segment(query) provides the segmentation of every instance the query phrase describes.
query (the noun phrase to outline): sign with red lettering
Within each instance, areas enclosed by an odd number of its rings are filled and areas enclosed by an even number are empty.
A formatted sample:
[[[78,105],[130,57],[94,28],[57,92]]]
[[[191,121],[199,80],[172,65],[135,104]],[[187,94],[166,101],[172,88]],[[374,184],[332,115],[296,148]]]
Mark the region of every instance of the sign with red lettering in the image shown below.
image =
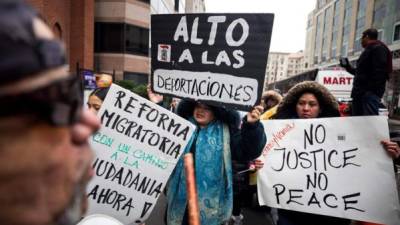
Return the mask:
[[[265,166],[258,172],[258,195],[260,204],[272,207],[323,215],[332,216],[389,225],[400,224],[400,209],[392,161],[380,143],[380,141],[389,138],[387,118],[378,116],[368,116],[364,117],[357,117],[314,119],[274,120],[262,121],[268,140],[261,157]]]
[[[344,70],[319,70],[316,79],[316,81],[324,86],[338,99],[338,98],[342,98],[346,99],[350,98],[352,88],[353,84],[353,75]]]

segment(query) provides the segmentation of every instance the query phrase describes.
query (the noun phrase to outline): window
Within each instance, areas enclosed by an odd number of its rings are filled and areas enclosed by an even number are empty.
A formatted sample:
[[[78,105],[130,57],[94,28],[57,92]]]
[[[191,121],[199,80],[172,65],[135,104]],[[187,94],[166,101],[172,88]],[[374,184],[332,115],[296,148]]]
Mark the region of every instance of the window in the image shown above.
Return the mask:
[[[110,53],[126,53],[131,54],[142,55],[147,56],[149,51],[149,33],[148,29],[139,27],[133,25],[121,23],[113,23],[95,22],[95,52],[101,53],[105,52]]]
[[[126,80],[130,80],[135,82],[133,83],[140,84],[147,84],[148,82],[148,74],[140,73],[126,72],[124,72],[123,76],[125,81]]]
[[[149,30],[144,28],[139,27],[127,24],[126,25],[126,35],[125,39],[126,51],[128,53],[142,55],[147,56],[149,51]]]
[[[394,27],[394,31],[393,42],[398,41],[400,41],[400,22],[396,23]]]
[[[124,34],[124,24],[120,23],[106,23],[96,22],[95,25],[95,52],[111,52],[109,53],[119,52],[117,53],[123,52],[124,48],[123,44],[124,44],[123,36]]]
[[[179,12],[179,0],[175,0],[174,3],[174,8],[176,12]]]

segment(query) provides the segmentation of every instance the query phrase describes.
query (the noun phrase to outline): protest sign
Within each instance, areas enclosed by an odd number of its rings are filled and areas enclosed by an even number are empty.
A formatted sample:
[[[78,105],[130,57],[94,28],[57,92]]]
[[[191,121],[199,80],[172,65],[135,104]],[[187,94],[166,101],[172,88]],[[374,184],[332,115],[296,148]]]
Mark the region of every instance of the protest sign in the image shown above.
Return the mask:
[[[260,204],[278,208],[352,219],[390,225],[400,224],[400,217],[399,202],[392,161],[379,141],[389,138],[387,117],[368,116],[362,117],[317,119],[273,120],[264,121],[263,123],[268,140],[262,155],[265,165],[259,172],[258,183],[258,193]]]
[[[190,98],[218,106],[222,105],[246,111],[259,102],[263,87],[266,66],[270,42],[274,15],[270,14],[185,14],[151,15],[151,53],[152,57],[151,64],[151,84],[155,92],[175,96],[181,98]]]
[[[101,129],[91,137],[91,145],[95,152],[96,157],[93,164],[94,176],[87,189],[89,204],[88,215],[95,214],[103,214],[111,216],[125,224],[140,224],[145,221],[153,209],[158,198],[162,192],[168,179],[185,148],[194,130],[194,126],[190,122],[155,104],[125,89],[113,84],[98,114],[101,119],[102,125]]]

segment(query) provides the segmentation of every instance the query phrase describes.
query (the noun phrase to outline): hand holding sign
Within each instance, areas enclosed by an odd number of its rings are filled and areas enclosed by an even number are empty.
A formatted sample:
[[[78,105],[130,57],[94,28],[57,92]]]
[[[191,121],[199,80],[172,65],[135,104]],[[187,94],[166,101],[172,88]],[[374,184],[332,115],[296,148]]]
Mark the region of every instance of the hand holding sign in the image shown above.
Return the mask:
[[[264,109],[262,105],[259,105],[255,106],[249,113],[248,111],[247,117],[247,121],[250,123],[254,123],[258,121],[259,121],[261,115]]]
[[[393,142],[389,140],[382,140],[381,143],[390,156],[394,159],[398,158],[400,155],[400,149],[399,145],[395,142]]]
[[[147,87],[147,91],[148,97],[150,101],[157,104],[163,101],[163,95],[158,94],[153,92],[151,88],[151,85],[148,85]]]

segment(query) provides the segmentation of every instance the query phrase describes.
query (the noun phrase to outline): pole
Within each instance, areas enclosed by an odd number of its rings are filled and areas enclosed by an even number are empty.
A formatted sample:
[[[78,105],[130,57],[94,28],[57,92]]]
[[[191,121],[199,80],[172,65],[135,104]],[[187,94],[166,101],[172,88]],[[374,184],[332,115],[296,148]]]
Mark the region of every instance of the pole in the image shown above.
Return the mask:
[[[184,157],[184,165],[186,176],[187,197],[188,201],[188,215],[189,225],[200,225],[199,209],[198,202],[198,198],[196,189],[196,185],[194,167],[193,157],[192,153],[187,153]]]

